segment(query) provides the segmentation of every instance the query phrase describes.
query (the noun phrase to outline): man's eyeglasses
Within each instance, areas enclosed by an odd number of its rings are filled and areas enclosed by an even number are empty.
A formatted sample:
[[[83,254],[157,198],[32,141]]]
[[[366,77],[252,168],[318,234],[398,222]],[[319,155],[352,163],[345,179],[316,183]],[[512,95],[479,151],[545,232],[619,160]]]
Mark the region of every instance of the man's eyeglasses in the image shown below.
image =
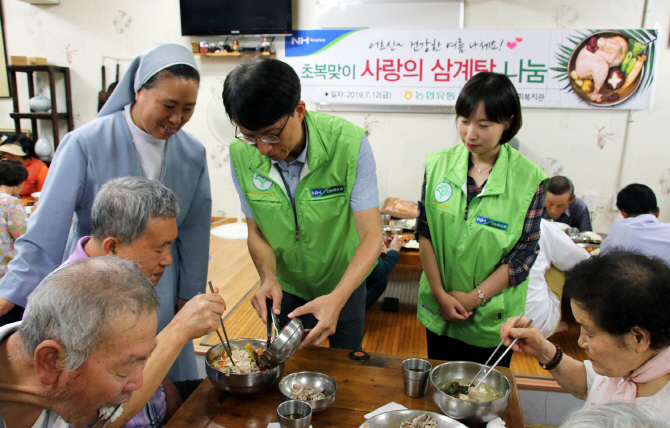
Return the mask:
[[[238,132],[238,126],[236,126],[236,133],[235,138],[245,143],[250,144],[257,144],[257,140],[260,140],[268,144],[275,144],[280,141],[280,137],[285,127],[292,115],[289,115],[287,119],[278,134],[274,135],[266,135],[258,137],[250,137]]]

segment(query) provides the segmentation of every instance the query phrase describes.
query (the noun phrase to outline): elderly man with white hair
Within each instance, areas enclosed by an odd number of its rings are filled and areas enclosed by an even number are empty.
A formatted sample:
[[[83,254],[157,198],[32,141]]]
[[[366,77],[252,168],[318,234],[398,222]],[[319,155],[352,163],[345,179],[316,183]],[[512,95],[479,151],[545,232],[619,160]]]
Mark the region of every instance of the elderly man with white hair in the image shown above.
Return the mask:
[[[91,236],[84,236],[78,241],[75,249],[63,266],[79,260],[104,256],[113,256],[137,262],[141,272],[156,288],[166,268],[172,263],[171,246],[176,239],[178,231],[176,221],[180,211],[177,198],[173,192],[159,182],[141,177],[120,177],[105,183],[95,197],[91,214]],[[125,424],[130,428],[151,428],[161,426],[165,423],[198,384],[200,380],[177,382],[177,388],[165,377],[180,353],[194,352],[192,347],[187,347],[191,340],[207,334],[217,328],[220,317],[225,309],[225,302],[218,293],[197,295],[186,303],[176,314],[173,319],[157,336],[158,342],[156,353],[148,360],[144,373],[144,384],[124,407],[125,411],[119,419],[107,425],[108,428],[119,428]]]
[[[157,311],[159,307],[159,298],[149,281],[140,271],[135,263],[115,257],[98,257],[69,264],[52,274],[29,297],[29,309],[23,320],[0,328],[0,425],[9,428],[45,428],[64,427],[69,424],[76,428],[91,426],[99,420],[99,408],[119,405],[129,400],[134,390],[141,388],[143,381],[142,370],[156,347]]]

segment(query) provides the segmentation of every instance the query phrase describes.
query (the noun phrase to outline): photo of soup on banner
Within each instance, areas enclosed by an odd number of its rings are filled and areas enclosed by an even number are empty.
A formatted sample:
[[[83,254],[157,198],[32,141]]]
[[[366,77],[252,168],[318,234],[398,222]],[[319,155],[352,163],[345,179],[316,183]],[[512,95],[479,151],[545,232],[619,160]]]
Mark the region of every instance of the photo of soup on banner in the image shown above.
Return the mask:
[[[394,106],[454,106],[460,92],[467,81],[479,72],[490,71],[507,75],[515,86],[523,107],[545,108],[590,109],[608,108],[637,110],[652,109],[654,100],[657,29],[607,29],[598,31],[582,29],[417,29],[385,29],[295,30],[291,36],[285,38],[284,61],[293,67],[301,80],[303,101],[318,103],[328,110],[328,104],[345,109],[363,106],[389,106],[392,112]]]
[[[557,56],[562,63],[567,65],[567,71],[560,77],[569,77],[570,89],[589,104],[597,106],[610,106],[620,104],[638,92],[643,91],[651,85],[653,78],[649,65],[654,61],[656,34],[642,30],[597,31],[580,39],[573,37],[567,39],[576,44],[574,50],[562,45]]]

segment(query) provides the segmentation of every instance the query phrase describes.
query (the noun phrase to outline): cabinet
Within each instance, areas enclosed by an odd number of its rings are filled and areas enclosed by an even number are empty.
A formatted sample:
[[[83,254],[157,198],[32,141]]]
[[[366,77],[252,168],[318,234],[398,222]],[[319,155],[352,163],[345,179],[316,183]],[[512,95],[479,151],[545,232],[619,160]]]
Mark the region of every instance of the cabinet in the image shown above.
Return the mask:
[[[38,129],[37,120],[39,119],[52,121],[53,126],[53,140],[54,148],[57,148],[60,141],[59,134],[59,122],[63,120],[67,121],[68,132],[74,130],[74,122],[73,118],[71,88],[70,71],[68,67],[64,67],[49,65],[8,65],[7,70],[10,81],[14,112],[10,113],[10,117],[14,120],[16,133],[21,132],[20,119],[29,119],[31,123],[32,134],[34,139],[38,135]],[[51,113],[23,113],[19,111],[19,96],[16,76],[18,72],[27,73],[28,95],[29,99],[35,96],[35,88],[34,73],[39,72],[48,72],[51,106]],[[57,112],[56,73],[62,73],[64,77],[65,92],[66,100],[66,112]]]

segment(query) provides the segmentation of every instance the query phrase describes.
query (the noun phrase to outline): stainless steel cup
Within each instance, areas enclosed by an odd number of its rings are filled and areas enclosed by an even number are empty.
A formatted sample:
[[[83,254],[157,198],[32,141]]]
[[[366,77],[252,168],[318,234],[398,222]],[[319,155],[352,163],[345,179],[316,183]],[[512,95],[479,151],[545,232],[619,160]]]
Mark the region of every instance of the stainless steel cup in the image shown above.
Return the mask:
[[[390,222],[391,216],[387,214],[381,214],[381,217],[382,225],[386,225],[390,224]]]
[[[309,428],[312,416],[312,408],[308,403],[296,400],[292,400],[290,401],[286,401],[280,404],[277,409],[279,423],[281,428]],[[303,417],[296,419],[289,418],[290,414],[292,416],[298,415]]]
[[[432,368],[431,364],[426,360],[415,358],[403,360],[402,366],[404,385],[404,390],[405,394],[413,398],[419,398],[426,395],[429,375]]]

